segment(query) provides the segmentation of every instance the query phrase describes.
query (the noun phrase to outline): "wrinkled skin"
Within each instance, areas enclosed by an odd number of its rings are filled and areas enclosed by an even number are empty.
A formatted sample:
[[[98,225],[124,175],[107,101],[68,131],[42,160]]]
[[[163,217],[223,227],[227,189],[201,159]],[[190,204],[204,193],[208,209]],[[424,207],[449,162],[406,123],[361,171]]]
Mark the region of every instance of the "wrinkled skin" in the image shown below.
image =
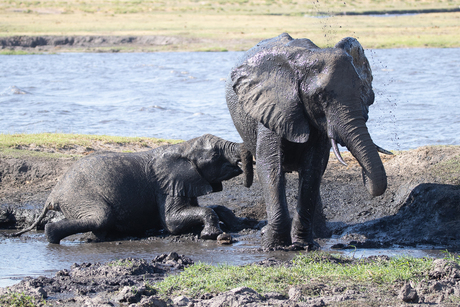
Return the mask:
[[[226,97],[229,110],[236,128],[243,140],[245,148],[256,158],[258,178],[263,188],[266,205],[268,223],[263,232],[263,244],[267,247],[294,244],[313,246],[314,235],[322,237],[330,235],[324,219],[320,194],[320,182],[327,165],[331,146],[338,159],[344,163],[337,148],[337,143],[347,147],[361,165],[365,185],[371,195],[376,196],[383,194],[387,186],[386,175],[378,151],[388,153],[373,143],[366,126],[369,107],[374,101],[371,70],[363,49],[356,39],[346,37],[333,48],[321,49],[307,39],[293,39],[285,33],[277,37],[263,41],[248,51],[232,70],[226,86]],[[284,172],[296,171],[299,175],[299,192],[296,212],[291,221],[286,200]],[[247,178],[245,182],[251,182],[252,178]],[[251,172],[246,170],[246,175],[250,176]]]
[[[240,160],[240,144],[229,142],[212,135],[205,135],[179,144],[163,146],[149,151],[134,153],[107,153],[85,157],[78,161],[68,170],[49,195],[42,214],[32,226],[16,234],[19,235],[34,228],[45,215],[48,210],[61,210],[66,219],[45,225],[45,234],[49,242],[59,244],[61,239],[73,234],[92,231],[95,236],[102,241],[108,234],[123,235],[141,235],[149,229],[162,227],[173,234],[181,233],[194,226],[205,225],[200,236],[205,239],[215,239],[222,231],[219,226],[219,218],[212,209],[198,206],[197,196],[222,191],[222,182],[243,173],[238,164]]]

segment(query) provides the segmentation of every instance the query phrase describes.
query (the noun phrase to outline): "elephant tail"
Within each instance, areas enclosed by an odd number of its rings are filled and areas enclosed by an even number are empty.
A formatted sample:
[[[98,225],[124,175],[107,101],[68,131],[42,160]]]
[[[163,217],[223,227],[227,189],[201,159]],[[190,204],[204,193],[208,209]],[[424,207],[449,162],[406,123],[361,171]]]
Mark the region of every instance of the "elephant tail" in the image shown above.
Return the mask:
[[[51,202],[47,202],[44,207],[40,215],[39,216],[32,225],[16,233],[10,235],[10,237],[17,237],[23,234],[32,230],[37,227],[37,226],[45,216],[49,210],[53,210],[54,208],[53,204]]]
[[[242,167],[244,179],[244,186],[248,188],[252,186],[253,180],[253,157],[250,151],[245,147],[244,143],[240,145],[240,152]]]

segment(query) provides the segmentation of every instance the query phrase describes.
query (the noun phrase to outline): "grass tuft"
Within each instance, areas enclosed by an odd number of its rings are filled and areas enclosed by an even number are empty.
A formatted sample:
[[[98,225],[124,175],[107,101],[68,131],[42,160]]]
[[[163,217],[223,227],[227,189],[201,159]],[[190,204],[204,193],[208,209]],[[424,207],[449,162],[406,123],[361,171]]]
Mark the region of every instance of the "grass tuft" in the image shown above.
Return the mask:
[[[23,293],[12,292],[0,296],[0,306],[19,307],[33,307],[37,306],[37,305],[34,298]]]
[[[239,287],[249,287],[260,293],[276,292],[286,295],[291,286],[302,285],[313,283],[317,281],[325,282],[339,286],[349,283],[365,285],[371,283],[378,286],[384,286],[389,283],[397,281],[421,280],[426,272],[430,269],[433,259],[427,258],[398,257],[388,260],[378,258],[374,260],[342,257],[335,257],[320,251],[296,256],[291,266],[279,266],[267,267],[254,264],[243,266],[237,266],[223,265],[215,266],[202,263],[198,263],[185,269],[181,274],[167,277],[164,281],[156,285],[159,289],[159,293],[165,296],[186,295],[197,297],[206,293],[220,293]]]

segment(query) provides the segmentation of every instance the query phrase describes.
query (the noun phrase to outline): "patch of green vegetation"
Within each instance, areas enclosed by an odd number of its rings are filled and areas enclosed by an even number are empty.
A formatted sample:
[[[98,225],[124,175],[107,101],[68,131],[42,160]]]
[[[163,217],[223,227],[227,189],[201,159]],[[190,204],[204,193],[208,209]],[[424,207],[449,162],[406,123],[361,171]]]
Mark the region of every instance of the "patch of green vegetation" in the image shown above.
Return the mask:
[[[23,293],[11,292],[12,293],[5,294],[0,296],[0,306],[19,307],[33,307],[37,306],[36,302],[34,298]]]
[[[55,158],[68,157],[81,157],[81,155],[71,154],[64,152],[52,152],[61,150],[70,149],[80,146],[86,148],[88,152],[93,150],[94,146],[100,144],[116,144],[121,146],[154,147],[169,144],[176,144],[182,142],[182,140],[169,140],[153,138],[133,137],[126,137],[99,135],[67,134],[59,133],[18,134],[2,134],[0,136],[0,155],[11,157],[21,157],[28,156],[43,157],[47,158],[51,157]],[[130,148],[120,150],[126,152],[131,152]],[[50,152],[45,149],[54,149]]]
[[[10,148],[2,148],[0,145],[0,157],[17,158],[31,157],[48,158],[52,158],[56,159],[63,158],[78,158],[83,156],[81,155],[71,154],[67,154],[56,152],[53,153],[41,151],[37,151],[25,150]]]
[[[20,134],[8,134],[0,133],[0,148],[4,147],[15,148],[26,145],[45,146],[56,148],[61,148],[69,145],[90,146],[95,142],[126,144],[137,144],[143,146],[148,146],[148,144],[161,144],[163,143],[174,144],[182,142],[181,140],[169,140],[153,138],[133,137],[122,137],[118,136],[96,135],[72,134],[56,133]]]
[[[0,55],[22,55],[39,54],[34,52],[30,52],[19,50],[0,50]]]
[[[249,287],[260,293],[276,292],[287,295],[289,288],[296,285],[304,285],[313,280],[344,286],[352,284],[357,285],[369,285],[385,287],[389,283],[397,281],[417,281],[422,279],[424,273],[430,269],[433,259],[427,258],[399,257],[389,259],[391,260],[379,259],[372,261],[365,259],[355,259],[344,257],[335,257],[322,252],[314,252],[297,256],[293,261],[293,266],[282,266],[266,267],[258,265],[235,266],[225,265],[216,266],[200,263],[194,265],[187,268],[179,275],[169,276],[156,286],[161,294],[165,296],[178,295],[188,295],[196,297],[205,293],[217,293],[244,286]]]

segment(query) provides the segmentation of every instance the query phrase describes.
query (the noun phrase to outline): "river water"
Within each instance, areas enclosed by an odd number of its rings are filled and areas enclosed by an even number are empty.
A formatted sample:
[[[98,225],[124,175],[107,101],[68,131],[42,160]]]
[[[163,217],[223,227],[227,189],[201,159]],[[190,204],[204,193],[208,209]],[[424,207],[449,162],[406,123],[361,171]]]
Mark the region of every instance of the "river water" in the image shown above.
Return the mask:
[[[240,141],[226,107],[224,89],[226,77],[241,52],[212,53],[187,53],[131,53],[109,54],[72,53],[39,55],[0,56],[0,133],[27,133],[52,132],[151,137],[186,140],[209,132],[232,141]],[[460,48],[448,49],[395,49],[366,51],[373,70],[376,101],[370,109],[369,129],[375,142],[381,146],[391,150],[404,150],[430,144],[460,145],[460,56]],[[219,246],[214,242],[183,244],[171,244],[160,242],[129,241],[87,244],[66,240],[60,245],[48,245],[40,233],[28,238],[5,239],[0,242],[0,287],[13,284],[26,276],[50,275],[59,270],[68,268],[75,262],[101,262],[128,257],[152,258],[160,253],[174,251],[187,255],[196,261],[211,263],[243,264],[274,256],[278,258],[293,257],[295,253],[280,254],[253,252],[260,244],[260,238],[248,238],[230,246]],[[413,250],[368,250],[350,251],[353,256],[388,255],[437,256],[435,251]]]
[[[227,75],[241,52],[200,52],[172,53],[92,53],[0,56],[0,133],[25,133],[52,132],[151,137],[186,140],[209,132],[232,141],[241,141],[233,125],[226,106],[224,88]],[[460,144],[460,109],[457,105],[460,100],[460,48],[445,49],[395,49],[366,51],[373,70],[376,101],[370,110],[368,126],[374,141],[381,146],[391,150],[404,150],[430,144]]]

